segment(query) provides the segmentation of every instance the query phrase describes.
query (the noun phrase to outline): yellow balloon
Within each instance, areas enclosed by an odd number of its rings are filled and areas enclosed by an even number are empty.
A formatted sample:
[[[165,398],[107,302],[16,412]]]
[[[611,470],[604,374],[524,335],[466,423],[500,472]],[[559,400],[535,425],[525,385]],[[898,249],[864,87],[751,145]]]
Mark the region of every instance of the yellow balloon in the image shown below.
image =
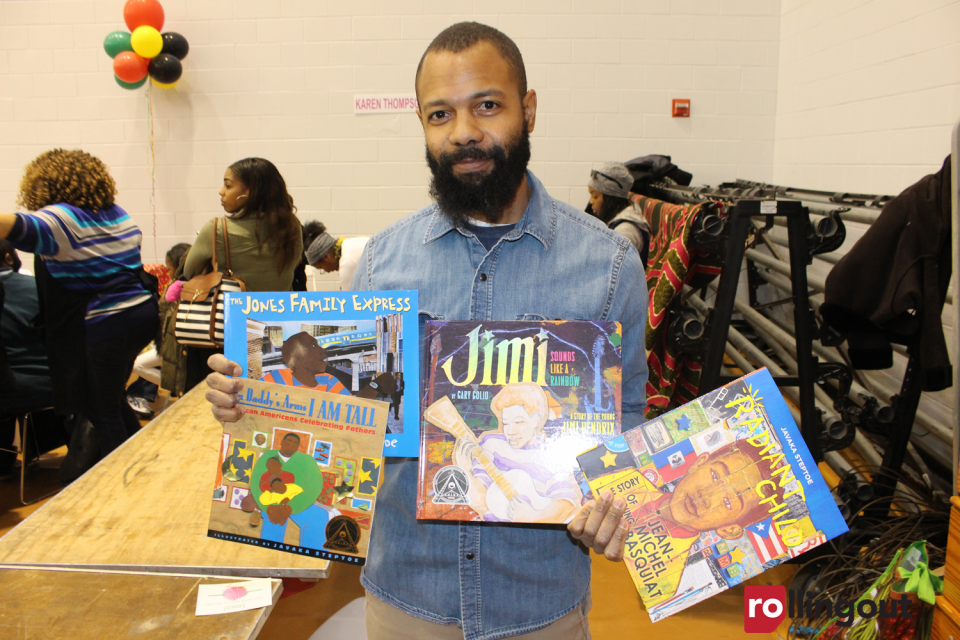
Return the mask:
[[[159,31],[152,26],[144,25],[136,28],[132,33],[131,38],[131,45],[134,51],[143,58],[149,59],[155,57],[162,51],[163,43],[163,39]]]
[[[172,88],[176,86],[177,82],[171,83],[166,84],[158,82],[152,78],[150,79],[153,85],[163,89],[168,89]]]

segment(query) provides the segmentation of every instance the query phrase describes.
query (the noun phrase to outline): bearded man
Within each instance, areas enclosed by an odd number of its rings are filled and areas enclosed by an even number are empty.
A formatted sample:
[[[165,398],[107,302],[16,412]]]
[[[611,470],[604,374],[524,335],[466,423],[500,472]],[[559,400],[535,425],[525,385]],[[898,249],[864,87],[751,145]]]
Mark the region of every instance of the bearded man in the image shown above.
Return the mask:
[[[618,320],[623,326],[623,425],[632,426],[642,423],[647,375],[643,336],[648,296],[638,253],[628,242],[588,215],[550,197],[540,181],[526,168],[530,157],[530,135],[536,124],[537,94],[528,88],[522,58],[515,43],[496,29],[475,23],[458,23],[443,31],[428,47],[417,70],[418,115],[425,133],[427,161],[433,174],[431,193],[437,201],[370,238],[351,284],[354,290],[419,290],[421,354],[425,320]],[[622,557],[626,529],[620,523],[625,504],[608,494],[578,510],[568,527],[494,526],[471,523],[433,523],[416,521],[417,459],[388,460],[362,582],[367,590],[367,632],[370,639],[445,638],[488,640],[519,636],[526,638],[588,638],[590,561],[586,546],[618,562]],[[242,410],[234,407],[241,382],[215,372],[208,379],[208,395],[219,420],[236,420]],[[214,371],[237,376],[240,369],[219,355],[209,361]]]

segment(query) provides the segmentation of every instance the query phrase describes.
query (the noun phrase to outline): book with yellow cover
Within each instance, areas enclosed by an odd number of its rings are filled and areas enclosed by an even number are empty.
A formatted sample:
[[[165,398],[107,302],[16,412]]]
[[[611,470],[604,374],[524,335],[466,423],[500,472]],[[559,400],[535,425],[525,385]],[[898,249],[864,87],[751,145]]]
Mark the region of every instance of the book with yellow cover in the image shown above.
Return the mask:
[[[847,527],[770,374],[764,368],[630,430],[580,455],[578,460],[595,497],[609,491],[626,501],[629,527],[624,560],[653,623],[678,612],[846,532]]]
[[[208,531],[208,537],[357,565],[364,565],[382,467],[383,445],[389,405],[384,402],[245,379],[239,403],[246,413],[239,421],[225,423],[213,489],[213,498]]]

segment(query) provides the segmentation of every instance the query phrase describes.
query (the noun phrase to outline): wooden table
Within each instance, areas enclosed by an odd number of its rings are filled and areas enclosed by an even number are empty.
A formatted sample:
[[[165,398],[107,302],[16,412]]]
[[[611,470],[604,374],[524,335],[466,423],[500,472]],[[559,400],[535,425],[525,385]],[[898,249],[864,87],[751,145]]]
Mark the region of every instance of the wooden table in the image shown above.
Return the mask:
[[[324,578],[328,575],[329,561],[208,538],[207,529],[222,430],[204,398],[204,386],[193,389],[149,425],[3,537],[0,541],[0,566],[71,567],[92,570],[119,570],[226,576]]]
[[[139,637],[154,640],[203,639],[220,640],[248,640],[257,636],[273,606],[228,614],[196,617],[198,585],[219,583],[225,581],[202,577],[100,573],[60,570],[28,570],[0,569],[0,637],[9,640],[68,638],[79,640],[100,640],[104,638]],[[273,580],[273,605],[277,602],[282,591],[281,580]]]

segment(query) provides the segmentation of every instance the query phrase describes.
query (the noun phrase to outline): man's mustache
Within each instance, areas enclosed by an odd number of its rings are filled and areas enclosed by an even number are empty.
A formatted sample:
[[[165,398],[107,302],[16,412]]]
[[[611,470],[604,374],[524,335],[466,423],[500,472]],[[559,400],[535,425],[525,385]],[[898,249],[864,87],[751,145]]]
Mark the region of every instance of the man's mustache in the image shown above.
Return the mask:
[[[493,150],[486,151],[478,147],[464,147],[452,152],[445,152],[440,155],[439,161],[441,165],[450,166],[456,163],[467,161],[483,160],[493,158]]]

